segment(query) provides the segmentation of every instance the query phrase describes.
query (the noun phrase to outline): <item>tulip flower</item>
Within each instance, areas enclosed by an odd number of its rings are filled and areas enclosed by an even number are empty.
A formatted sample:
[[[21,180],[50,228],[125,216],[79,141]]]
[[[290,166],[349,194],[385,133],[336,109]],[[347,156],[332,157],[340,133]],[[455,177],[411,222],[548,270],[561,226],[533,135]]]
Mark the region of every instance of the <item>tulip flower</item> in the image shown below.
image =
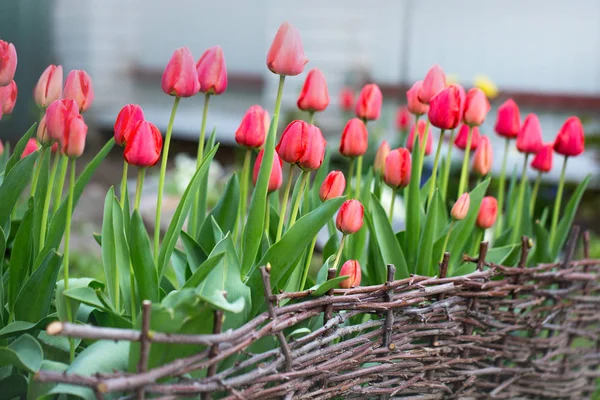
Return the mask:
[[[187,46],[176,50],[169,61],[162,76],[162,82],[161,84],[163,92],[169,95],[179,97],[190,97],[195,95],[200,91],[200,86],[193,56]]]
[[[476,225],[480,228],[484,230],[492,227],[495,223],[497,218],[498,210],[498,204],[496,198],[489,196],[485,196],[482,200],[476,221]]]
[[[352,199],[344,202],[338,212],[336,220],[336,226],[339,231],[346,235],[358,232],[363,225],[364,208],[358,200]]]
[[[4,146],[1,140],[0,142],[0,156],[4,154]]]
[[[12,113],[15,106],[18,93],[18,88],[15,81],[11,81],[8,85],[0,87],[0,121],[3,115],[8,115]]]
[[[300,120],[295,120],[290,123],[284,131],[276,149],[281,159],[288,163],[297,165],[304,170],[314,170],[320,167],[324,157],[326,142],[319,128]]]
[[[471,137],[470,150],[473,151],[478,148],[481,137],[479,130],[479,128],[475,126],[471,128],[467,125],[463,123],[460,128],[456,137],[454,141],[454,145],[458,148],[464,151],[467,147],[467,143],[469,136],[469,132],[471,132]]]
[[[350,88],[343,88],[341,92],[340,93],[340,104],[343,111],[348,112],[352,110],[354,106],[354,99],[355,95],[354,91]]]
[[[268,194],[278,190],[282,184],[282,166],[283,162],[279,157],[277,153],[275,153],[270,176],[268,184]],[[258,175],[261,167],[264,153],[264,148],[259,153],[256,159],[253,170],[253,176],[252,176],[254,185],[256,185],[258,179]]]
[[[70,158],[77,158],[81,156],[84,150],[88,127],[80,114],[71,119],[69,124],[65,126],[66,130],[60,143],[62,154]]]
[[[469,210],[470,204],[470,196],[468,192],[464,192],[459,198],[453,206],[451,210],[451,215],[453,219],[459,221],[465,218]]]
[[[29,155],[40,149],[40,147],[36,139],[32,138],[30,139],[29,139],[21,155],[21,159],[24,158]]]
[[[352,158],[364,155],[366,153],[368,145],[368,132],[364,122],[357,118],[352,118],[346,124],[342,133],[339,150],[342,155]]]
[[[136,104],[128,104],[121,109],[114,124],[114,136],[116,145],[124,146],[133,128],[135,128],[140,121],[144,120],[144,114],[142,108]]]
[[[425,148],[424,155],[428,155],[432,152],[433,142],[433,138],[430,133],[426,135],[425,131],[427,124],[424,120],[420,120],[415,124],[413,125],[408,136],[406,143],[406,147],[412,154],[413,150],[413,146],[415,139],[415,131],[418,126],[418,132],[419,144],[420,148],[423,148],[423,141],[425,136],[427,136],[427,142]]]
[[[341,171],[335,170],[329,173],[324,180],[322,184],[319,193],[320,200],[324,202],[330,199],[342,196],[345,190],[346,184],[345,180],[344,175]]]
[[[47,134],[52,141],[56,141],[62,143],[64,135],[68,133],[71,120],[80,115],[78,105],[74,99],[63,99],[61,100],[56,100],[49,105],[45,113]]]
[[[0,40],[0,87],[7,86],[13,81],[16,70],[17,64],[17,55],[15,47],[13,44],[2,40]]]
[[[297,105],[300,110],[307,111],[311,114],[309,123],[312,123],[313,115],[314,112],[320,112],[325,110],[329,104],[329,97],[328,90],[324,75],[319,69],[315,68],[310,71],[307,76],[297,101]]]
[[[157,127],[148,121],[140,120],[130,133],[127,141],[125,145],[124,158],[128,164],[144,168],[153,166],[159,161],[162,148],[162,137],[161,133]]]
[[[227,87],[227,73],[225,61],[222,48],[219,46],[215,46],[206,50],[199,59],[196,65],[196,70],[200,86],[199,91],[203,93],[219,95],[225,91]]]
[[[493,162],[493,149],[490,141],[487,136],[481,136],[480,144],[474,154],[472,168],[475,173],[481,177],[483,177],[489,173],[491,169]]]
[[[485,118],[491,107],[485,94],[480,88],[472,88],[467,92],[464,109],[463,120],[468,126],[479,126],[484,122]]]
[[[340,282],[340,288],[347,289],[360,286],[361,278],[361,266],[357,260],[347,260],[342,266],[339,275],[342,276],[348,276],[348,278]]]
[[[382,105],[382,94],[378,85],[374,84],[368,84],[364,86],[359,95],[355,107],[355,115],[365,121],[379,119]]]
[[[408,130],[411,123],[411,118],[412,120],[411,114],[407,106],[402,106],[398,108],[396,116],[396,127],[399,131],[403,132]]]
[[[407,107],[409,111],[413,114],[418,117],[424,114],[427,114],[429,110],[429,104],[424,103],[420,101],[418,95],[421,90],[424,81],[418,81],[406,92],[407,100]]]
[[[40,108],[44,109],[52,102],[61,98],[62,96],[63,74],[62,66],[49,65],[44,71],[40,77],[34,89],[34,98],[36,103]]]
[[[63,92],[63,98],[76,100],[79,110],[82,113],[89,109],[94,99],[94,93],[91,79],[85,71],[81,70],[73,70],[68,73]]]
[[[539,187],[541,183],[542,174],[549,172],[552,168],[553,149],[554,143],[547,143],[549,144],[544,144],[539,152],[535,154],[534,158],[531,164],[532,168],[538,171],[538,172],[532,193],[530,203],[530,208],[532,213],[534,212],[537,195],[539,191]]]
[[[405,148],[397,148],[399,149],[392,150],[386,158],[385,162],[384,179],[385,183],[393,189],[399,189],[408,186],[411,176],[411,159],[410,152]]]
[[[302,73],[308,60],[305,56],[301,38],[297,29],[292,25],[285,21],[279,28],[268,52],[266,61],[268,69],[276,74],[286,76],[294,76]]]
[[[541,148],[543,146],[541,126],[537,115],[533,114],[529,114],[526,118],[517,137],[517,142],[516,142],[518,151],[528,154],[536,154]]]
[[[386,159],[389,154],[391,150],[389,145],[387,141],[383,140],[378,149],[375,157],[374,164],[374,170],[379,176],[383,176],[385,168],[386,163]]]
[[[462,85],[461,85],[457,83],[453,84],[457,87],[459,94],[461,107],[460,112],[460,116],[461,122],[463,119],[465,110],[467,95],[467,93]]]
[[[457,85],[453,84],[439,92],[429,100],[429,106],[428,117],[432,125],[444,130],[453,129],[457,127],[461,119],[461,97],[460,90]]]
[[[442,68],[438,65],[434,65],[427,73],[423,81],[422,87],[418,93],[418,97],[419,101],[426,104],[430,104],[431,99],[446,87],[446,77],[444,72]]]
[[[241,146],[250,149],[261,149],[264,144],[270,121],[268,112],[258,105],[252,105],[246,112],[235,134],[235,141]]]
[[[59,143],[55,141],[48,135],[46,123],[46,116],[44,115],[40,121],[37,127],[36,136],[38,142],[44,146],[51,146],[54,144]]]

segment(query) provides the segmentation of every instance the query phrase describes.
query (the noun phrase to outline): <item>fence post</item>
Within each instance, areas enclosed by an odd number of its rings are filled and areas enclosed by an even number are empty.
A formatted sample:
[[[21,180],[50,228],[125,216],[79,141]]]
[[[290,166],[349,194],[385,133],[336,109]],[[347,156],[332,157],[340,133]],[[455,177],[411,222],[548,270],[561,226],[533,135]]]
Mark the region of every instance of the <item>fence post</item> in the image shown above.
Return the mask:
[[[221,333],[222,329],[223,317],[223,311],[218,309],[214,310],[213,334],[217,334]],[[207,370],[207,378],[214,376],[217,370],[217,362],[209,366]],[[218,344],[214,343],[210,348],[209,353],[209,359],[217,356],[218,352]],[[207,392],[202,394],[201,398],[204,400],[210,400],[211,394]],[[224,293],[225,298],[227,293]]]
[[[479,254],[477,260],[477,265],[476,267],[478,271],[483,271],[485,264],[485,257],[486,259],[489,244],[486,240],[480,243],[479,250]],[[467,322],[463,322],[463,327],[464,335],[468,336],[472,335],[473,329],[473,325]],[[478,306],[478,302],[476,297],[472,297],[469,301],[467,308],[467,314]],[[463,349],[462,351],[461,358],[469,358],[469,349]]]
[[[329,304],[325,306],[323,325],[325,325],[332,317],[332,312],[333,304]],[[329,268],[328,271],[327,276],[327,280],[330,280],[335,278],[337,272],[335,268]],[[328,296],[332,296],[334,294],[334,290],[332,287],[327,293]]]
[[[142,328],[140,342],[140,355],[137,367],[137,372],[139,373],[146,372],[149,355],[150,345],[150,335],[151,303],[148,299],[142,302]],[[137,399],[144,400],[145,396],[145,391],[143,386],[136,390],[137,394]]]

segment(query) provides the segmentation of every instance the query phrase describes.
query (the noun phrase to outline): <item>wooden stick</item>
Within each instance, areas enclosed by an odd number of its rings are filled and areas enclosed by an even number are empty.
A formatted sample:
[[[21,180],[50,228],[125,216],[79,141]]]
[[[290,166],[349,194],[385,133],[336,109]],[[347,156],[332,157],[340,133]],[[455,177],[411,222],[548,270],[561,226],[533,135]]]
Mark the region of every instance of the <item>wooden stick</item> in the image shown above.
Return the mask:
[[[150,350],[150,340],[149,342],[150,332],[151,309],[152,303],[148,300],[144,300],[142,303],[142,325],[140,347],[140,355],[137,367],[138,373],[146,372]],[[137,389],[137,398],[140,400],[144,400],[145,396],[144,386],[142,386]]]

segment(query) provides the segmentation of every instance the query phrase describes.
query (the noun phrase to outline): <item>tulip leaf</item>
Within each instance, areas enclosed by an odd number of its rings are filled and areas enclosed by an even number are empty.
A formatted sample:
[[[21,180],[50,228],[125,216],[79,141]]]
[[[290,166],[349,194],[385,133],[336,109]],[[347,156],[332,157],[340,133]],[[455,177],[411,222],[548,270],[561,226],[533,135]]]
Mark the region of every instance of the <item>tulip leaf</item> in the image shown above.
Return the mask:
[[[419,242],[418,255],[416,265],[416,272],[418,275],[425,276],[429,275],[433,268],[432,261],[435,263],[438,260],[432,260],[433,247],[434,243],[434,237],[438,229],[437,225],[438,217],[437,213],[443,213],[442,209],[443,207],[441,196],[438,190],[436,190],[432,202],[429,206],[425,221],[425,226]]]
[[[549,233],[543,226],[540,221],[536,221],[534,225],[535,240],[533,242],[533,248],[529,255],[528,263],[533,264],[552,262],[553,258],[550,251]]]
[[[207,204],[208,186],[209,174],[207,173],[201,177],[200,185],[197,193],[199,197],[198,208],[196,215],[197,219],[196,227],[200,227],[204,224],[206,216]],[[212,150],[215,145],[216,127],[214,127],[212,131],[209,139],[205,149],[205,160],[208,156],[208,153]],[[191,215],[195,215],[192,212]],[[194,235],[195,233],[191,233]]]
[[[420,182],[421,178],[420,159],[420,147],[419,140],[415,140],[412,155],[411,176],[407,191],[406,218],[406,250],[407,256],[406,260],[407,268],[406,272],[415,270],[416,259],[419,242],[421,225],[420,218],[421,217],[420,208],[421,204],[420,199]],[[404,274],[400,265],[395,265],[398,273]],[[381,245],[381,239],[377,240]],[[386,260],[386,264],[391,261]]]
[[[16,165],[21,159],[21,156],[29,140],[36,131],[37,123],[34,123],[26,132],[23,136],[17,143],[15,147],[14,151],[8,161],[4,170],[5,178],[8,174]],[[36,158],[37,155],[33,157]]]
[[[38,330],[44,329],[50,322],[57,320],[57,317],[55,313],[49,315],[34,323],[26,321],[15,321],[10,323],[0,330],[0,339],[18,336]]]
[[[35,192],[34,201],[34,210],[33,227],[32,232],[36,232],[36,234],[32,235],[33,245],[33,257],[39,253],[39,245],[40,238],[38,233],[43,229],[47,229],[47,226],[43,227],[41,226],[42,222],[42,216],[45,204],[45,199],[48,188],[49,173],[46,172],[50,170],[50,164],[51,152],[49,148],[47,148],[42,152],[43,156],[42,159],[37,162],[41,162],[41,168]]]
[[[33,254],[33,237],[32,233],[33,229],[33,199],[30,199],[28,208],[25,213],[17,231],[13,244],[9,264],[9,273],[7,299],[8,307],[9,311],[13,311],[17,297],[31,270],[31,265]]]
[[[385,264],[379,250],[379,246],[375,235],[371,233],[369,237],[368,250],[368,254],[364,277],[363,276],[362,283],[364,285],[373,285],[385,283],[387,277],[386,272],[382,267]],[[367,225],[370,232],[372,232],[371,224],[367,219]]]
[[[142,219],[137,210],[135,210],[130,221],[130,232],[129,237],[131,244],[130,248],[131,260],[138,291],[140,304],[144,300],[148,300],[155,302],[159,302],[159,293],[158,276],[152,253],[150,240]]]
[[[67,319],[67,301],[66,296],[63,296],[64,288],[64,280],[59,280],[56,284],[55,301],[55,305],[59,319],[63,321]],[[94,291],[97,290],[101,290],[104,288],[104,284],[96,280],[89,278],[69,278],[69,290],[77,288],[88,287]],[[79,305],[73,301],[69,301],[74,316],[79,312]]]
[[[182,230],[181,235],[181,241],[183,245],[185,254],[187,258],[187,263],[192,274],[196,271],[201,264],[206,261],[207,255],[205,251],[189,234]],[[211,225],[211,231],[206,233],[206,235],[210,235],[212,240],[214,241],[214,237]]]
[[[35,152],[26,157],[17,161],[13,168],[6,174],[0,188],[0,226],[6,232],[10,232],[10,219],[12,211],[17,204],[21,194],[30,181],[37,155]]]
[[[6,169],[7,163],[10,157],[10,143],[6,142],[4,146],[4,150],[0,156],[0,185],[2,180]]]
[[[37,340],[28,334],[24,334],[5,347],[0,347],[0,366],[12,366],[30,372],[37,372],[42,364],[43,356],[43,350]]]
[[[517,184],[518,182],[517,165],[515,165],[512,173],[506,197],[506,202],[505,206],[506,212],[504,216],[504,227],[512,226],[512,222],[514,218],[514,211],[516,211],[516,206],[518,194],[518,189]]]
[[[341,282],[349,278],[349,275],[343,275],[326,281],[315,285],[308,289],[313,297],[318,297],[323,295],[330,289],[338,287]]]
[[[551,245],[551,254],[553,258],[556,258],[564,245],[567,239],[580,201],[591,178],[589,173],[584,180],[580,182],[563,211],[563,215],[557,227],[556,234],[554,241]]]
[[[182,288],[194,288],[198,286],[203,283],[206,278],[211,271],[221,263],[226,253],[222,252],[214,255],[207,259],[201,264],[197,267],[193,274],[185,283]]]
[[[322,250],[322,259],[326,259],[335,254],[338,248],[339,248],[340,240],[337,230],[329,237]]]

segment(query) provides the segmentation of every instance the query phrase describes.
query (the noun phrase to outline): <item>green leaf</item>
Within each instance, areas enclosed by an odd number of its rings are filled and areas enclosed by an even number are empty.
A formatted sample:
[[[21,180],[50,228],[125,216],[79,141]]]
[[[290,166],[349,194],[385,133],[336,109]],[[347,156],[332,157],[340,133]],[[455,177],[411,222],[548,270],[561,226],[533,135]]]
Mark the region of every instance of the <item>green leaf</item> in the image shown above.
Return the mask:
[[[183,244],[188,264],[192,273],[194,273],[201,264],[207,259],[207,255],[203,249],[189,234],[182,230],[181,235],[181,240]],[[214,238],[211,225],[211,231],[206,234]]]
[[[3,339],[16,336],[22,336],[23,334],[32,332],[38,330],[43,329],[51,322],[57,320],[56,313],[51,315],[47,316],[35,323],[26,321],[16,321],[12,322],[0,330],[0,339]]]
[[[4,151],[0,156],[0,185],[7,165],[7,163],[11,153],[10,150],[10,143],[6,142],[4,146]]]
[[[200,178],[200,185],[196,193],[199,195],[198,209],[197,216],[197,222],[196,226],[201,227],[204,223],[206,216],[207,204],[208,184],[209,174],[207,173]],[[204,157],[205,161],[208,157],[208,153],[214,148],[215,144],[216,130],[215,126],[212,131],[209,139],[205,149],[206,152]]]
[[[333,235],[330,236],[323,248],[322,253],[323,259],[326,259],[335,254],[340,244],[340,240],[336,230]]]
[[[119,304],[120,295],[119,294],[119,278],[120,276],[117,263],[117,251],[115,239],[115,231],[113,214],[114,210],[113,207],[114,187],[111,187],[108,192],[105,198],[102,228],[102,258],[105,280],[107,287],[108,295],[113,305]]]
[[[551,254],[555,259],[567,240],[579,203],[588,184],[591,178],[589,173],[584,180],[580,182],[575,191],[571,196],[563,212],[563,215],[557,227],[556,234],[554,241],[551,245]]]
[[[50,159],[52,154],[49,148],[47,148],[42,150],[43,158],[37,162],[41,162],[41,168],[35,192],[34,201],[34,209],[33,228],[32,232],[36,233],[32,235],[33,251],[32,260],[39,252],[39,232],[41,232],[42,216],[44,208],[46,194],[48,189],[48,185],[50,166]],[[47,229],[46,225],[43,229]]]
[[[34,123],[26,132],[20,140],[18,141],[12,154],[6,165],[4,172],[5,178],[15,165],[21,160],[21,156],[29,140],[36,131],[37,123]]]
[[[416,274],[423,276],[427,276],[431,274],[432,270],[432,261],[434,263],[438,260],[432,260],[433,249],[435,235],[438,229],[436,224],[438,219],[439,219],[438,214],[443,212],[443,207],[440,192],[436,189],[432,202],[429,206],[424,229],[419,243],[417,260],[416,265]]]
[[[22,375],[14,374],[0,380],[0,387],[4,389],[0,393],[0,400],[10,400],[16,398],[24,398],[27,392],[28,383],[26,378]]]
[[[176,281],[177,285],[175,283],[171,283],[173,277],[168,275],[171,270],[165,271],[165,275],[162,279],[160,284],[161,288],[165,290],[166,294],[170,291],[165,289],[165,283],[168,282],[173,287],[171,290],[175,290],[177,288],[181,288],[186,281],[189,272],[188,265],[187,257],[185,253],[179,249],[175,248],[172,254],[171,259],[172,271],[175,276]]]
[[[59,280],[56,284],[55,305],[59,319],[63,321],[67,320],[67,299],[63,296],[64,288],[64,280]],[[104,288],[104,284],[94,279],[88,278],[69,278],[68,283],[69,290],[71,289],[83,287],[89,287],[95,290],[101,290]],[[76,315],[78,311],[78,304],[70,300],[69,303],[73,312],[72,315]]]
[[[315,285],[307,290],[312,291],[311,296],[316,297],[320,296],[326,293],[329,289],[336,288],[341,282],[345,280],[350,276],[346,275],[340,276]]]
[[[55,284],[62,261],[62,257],[54,251],[47,254],[41,264],[26,281],[19,293],[14,308],[15,320],[34,322],[38,321],[47,315],[50,308],[51,302],[54,292]]]
[[[408,194],[406,203],[406,243],[407,255],[405,271],[402,270],[402,266],[396,265],[397,271],[397,277],[399,273],[402,277],[406,271],[406,277],[409,271],[415,271],[416,254],[419,243],[421,225],[420,218],[420,182],[421,178],[419,141],[415,140],[412,154],[411,177],[407,192]],[[379,237],[378,241],[381,245],[381,240]],[[389,263],[391,261],[385,260]]]
[[[27,394],[27,400],[37,400],[43,397],[50,390],[58,384],[54,383],[44,383],[34,379],[31,379],[29,383]],[[43,360],[41,365],[40,370],[47,371],[51,371],[63,373],[69,366],[60,362],[52,361],[46,359]]]
[[[31,270],[31,264],[33,256],[33,228],[33,199],[30,199],[28,208],[25,213],[17,231],[13,245],[11,256],[9,262],[9,274],[7,299],[9,311],[13,311],[17,297],[22,287],[29,275]]]
[[[218,148],[218,144],[207,153],[199,168],[194,175],[185,191],[175,212],[172,218],[160,248],[157,267],[158,271],[159,281],[162,277],[165,269],[170,259],[176,244],[183,225],[191,207],[194,199],[194,195],[198,192],[199,187],[202,177],[207,174],[212,160]]]
[[[373,285],[385,283],[387,276],[386,271],[381,267],[385,265],[378,245],[376,236],[372,233],[369,238],[368,256],[365,270],[366,273],[362,280],[364,285]],[[370,231],[372,231],[372,222],[366,221]]]
[[[5,177],[0,188],[0,225],[6,233],[9,227],[11,214],[18,201],[21,194],[30,181],[36,159],[37,159],[37,153],[33,153],[18,161],[15,165]]]
[[[223,252],[214,255],[210,257],[206,260],[196,269],[191,277],[187,280],[183,286],[183,288],[194,288],[199,286],[206,278],[213,269],[222,262],[225,255],[225,253]]]
[[[159,293],[158,276],[152,253],[150,240],[142,219],[137,210],[135,210],[131,218],[130,225],[130,233],[129,237],[131,242],[130,251],[131,260],[139,295],[140,305],[143,300],[148,300],[155,302],[159,302]]]
[[[549,232],[541,225],[540,221],[536,221],[534,225],[535,239],[533,248],[529,255],[528,260],[529,264],[537,265],[539,263],[547,263],[552,262],[553,258],[550,249],[549,236]]]
[[[68,298],[77,302],[85,304],[96,309],[104,312],[113,314],[117,314],[116,310],[109,305],[111,304],[106,304],[100,300],[99,296],[97,291],[91,287],[86,286],[82,287],[76,287],[67,289],[62,292],[64,296]]]
[[[28,334],[24,334],[7,346],[0,348],[0,366],[12,365],[20,369],[26,370],[30,372],[37,372],[42,364],[43,356],[43,352],[41,346],[33,337]]]
[[[300,328],[296,329],[288,334],[286,337],[289,340],[296,337],[303,336],[311,332],[312,331],[308,328],[304,327],[305,328]]]
[[[519,244],[505,246],[492,248],[493,249],[488,250],[485,260],[489,262],[502,265],[514,252],[515,250],[520,248]],[[448,276],[460,276],[469,274],[475,271],[477,266],[476,263],[468,262],[463,263]]]
[[[409,276],[407,264],[403,253],[397,240],[390,223],[387,215],[377,198],[373,194],[371,197],[371,215],[365,215],[367,221],[372,235],[376,238],[384,264],[380,268],[384,271],[387,264],[393,264],[396,268],[395,279],[402,279]],[[418,244],[413,248],[416,250]]]

